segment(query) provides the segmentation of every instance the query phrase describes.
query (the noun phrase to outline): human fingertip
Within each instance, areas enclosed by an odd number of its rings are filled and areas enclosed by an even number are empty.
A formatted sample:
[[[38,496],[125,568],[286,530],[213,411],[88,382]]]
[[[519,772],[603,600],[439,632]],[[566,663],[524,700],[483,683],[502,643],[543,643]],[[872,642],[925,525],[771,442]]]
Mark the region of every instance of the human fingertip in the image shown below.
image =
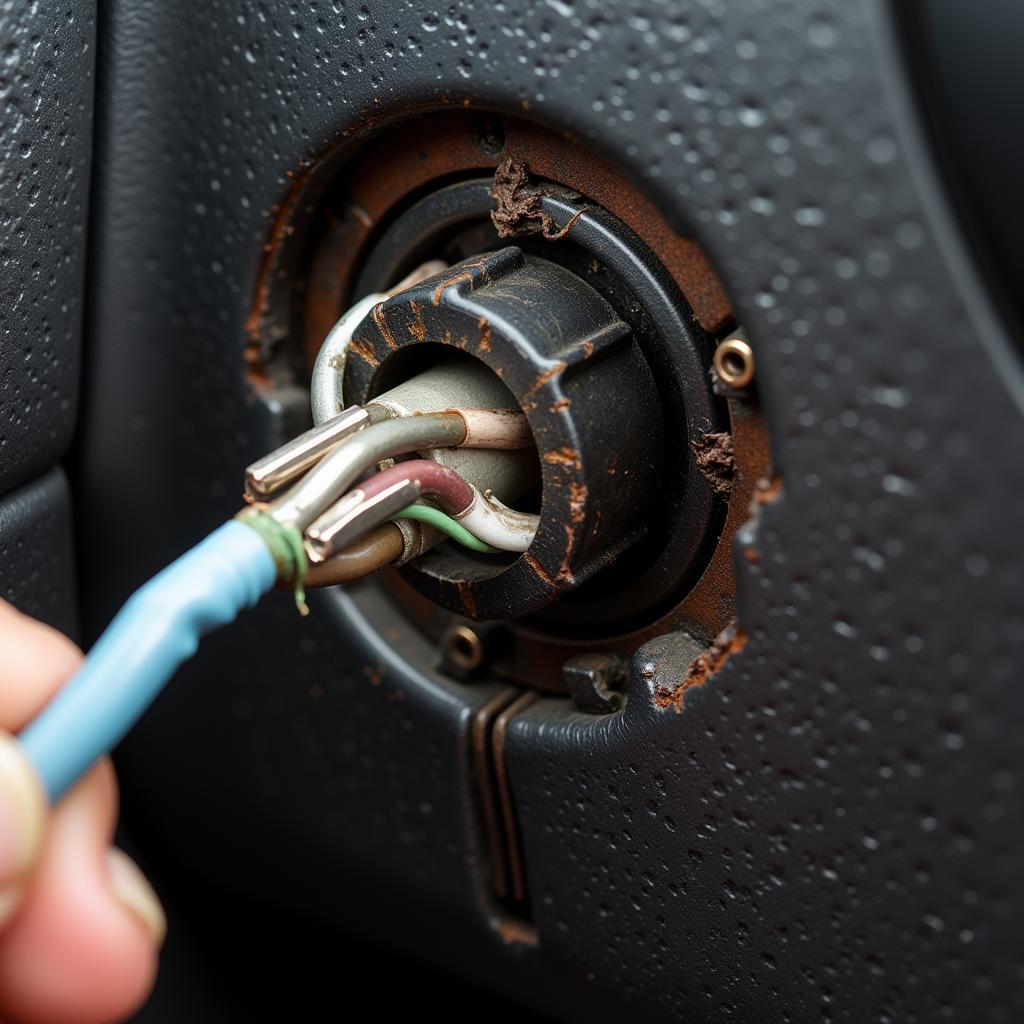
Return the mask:
[[[23,882],[38,854],[42,840],[46,803],[41,784],[33,768],[22,751],[15,738],[5,731],[0,730],[0,927],[12,916],[19,903]]]
[[[110,890],[116,901],[129,911],[144,928],[151,944],[157,949],[161,947],[166,936],[167,924],[163,908],[155,892],[143,873],[132,859],[117,847],[111,847],[107,852],[107,867]]]

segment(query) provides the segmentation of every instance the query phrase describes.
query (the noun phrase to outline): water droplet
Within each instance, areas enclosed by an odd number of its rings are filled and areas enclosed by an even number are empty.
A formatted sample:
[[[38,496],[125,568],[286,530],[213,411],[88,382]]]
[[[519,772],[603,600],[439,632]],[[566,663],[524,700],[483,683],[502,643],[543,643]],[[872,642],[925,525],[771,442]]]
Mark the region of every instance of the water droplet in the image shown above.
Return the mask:
[[[838,39],[838,33],[831,21],[825,18],[816,18],[809,23],[807,33],[808,39],[812,45],[823,49],[830,48],[835,45]]]
[[[756,102],[748,100],[741,105],[738,112],[738,118],[741,124],[747,127],[758,127],[764,124],[766,117],[764,110]]]
[[[858,631],[856,627],[850,623],[842,619],[836,619],[833,627],[835,632],[841,636],[849,639],[853,639],[858,635]]]

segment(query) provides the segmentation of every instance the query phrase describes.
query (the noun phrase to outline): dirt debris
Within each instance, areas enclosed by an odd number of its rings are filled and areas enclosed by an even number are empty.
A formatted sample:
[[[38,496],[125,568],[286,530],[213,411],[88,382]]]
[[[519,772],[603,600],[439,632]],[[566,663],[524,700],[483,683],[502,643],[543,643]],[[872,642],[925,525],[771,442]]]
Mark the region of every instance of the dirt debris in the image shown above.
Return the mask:
[[[544,211],[541,204],[542,194],[530,186],[529,164],[521,158],[509,155],[496,167],[492,188],[492,194],[495,204],[490,216],[500,238],[505,238],[525,234],[540,233],[547,240],[557,240],[565,236],[575,223],[583,211],[576,214],[560,229],[550,214]]]
[[[729,495],[736,466],[732,436],[728,432],[703,433],[690,444],[699,469],[708,481],[714,493],[725,497]]]

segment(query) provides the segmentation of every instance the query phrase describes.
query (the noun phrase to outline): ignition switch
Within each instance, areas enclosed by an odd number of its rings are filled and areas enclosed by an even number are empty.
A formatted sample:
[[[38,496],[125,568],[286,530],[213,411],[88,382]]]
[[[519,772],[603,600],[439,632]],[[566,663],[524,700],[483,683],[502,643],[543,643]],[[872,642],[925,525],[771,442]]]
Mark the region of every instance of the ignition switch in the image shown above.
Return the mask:
[[[362,405],[429,367],[452,361],[452,374],[458,376],[457,360],[470,357],[487,365],[513,394],[532,429],[541,469],[540,525],[529,549],[519,558],[473,555],[444,546],[433,550],[403,571],[421,593],[453,610],[475,619],[510,618],[544,607],[560,593],[576,587],[612,561],[643,535],[662,462],[663,430],[657,389],[650,369],[628,326],[592,287],[568,269],[512,246],[471,258],[386,300],[358,325],[348,349],[344,381],[345,401]]]

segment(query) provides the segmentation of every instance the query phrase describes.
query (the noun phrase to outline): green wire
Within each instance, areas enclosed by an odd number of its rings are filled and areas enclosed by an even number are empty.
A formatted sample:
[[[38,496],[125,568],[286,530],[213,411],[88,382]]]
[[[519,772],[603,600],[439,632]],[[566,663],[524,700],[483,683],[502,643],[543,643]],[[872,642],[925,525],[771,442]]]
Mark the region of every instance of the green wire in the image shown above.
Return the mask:
[[[302,615],[309,615],[309,610],[305,600],[304,582],[308,569],[308,565],[301,532],[293,526],[282,524],[260,507],[250,505],[237,513],[235,518],[257,532],[268,546],[276,565],[279,579],[293,589],[297,608]]]
[[[392,520],[404,518],[420,521],[437,529],[464,546],[478,552],[491,554],[500,553],[500,549],[495,548],[479,539],[458,522],[440,510],[423,504],[412,504],[393,516]]]

